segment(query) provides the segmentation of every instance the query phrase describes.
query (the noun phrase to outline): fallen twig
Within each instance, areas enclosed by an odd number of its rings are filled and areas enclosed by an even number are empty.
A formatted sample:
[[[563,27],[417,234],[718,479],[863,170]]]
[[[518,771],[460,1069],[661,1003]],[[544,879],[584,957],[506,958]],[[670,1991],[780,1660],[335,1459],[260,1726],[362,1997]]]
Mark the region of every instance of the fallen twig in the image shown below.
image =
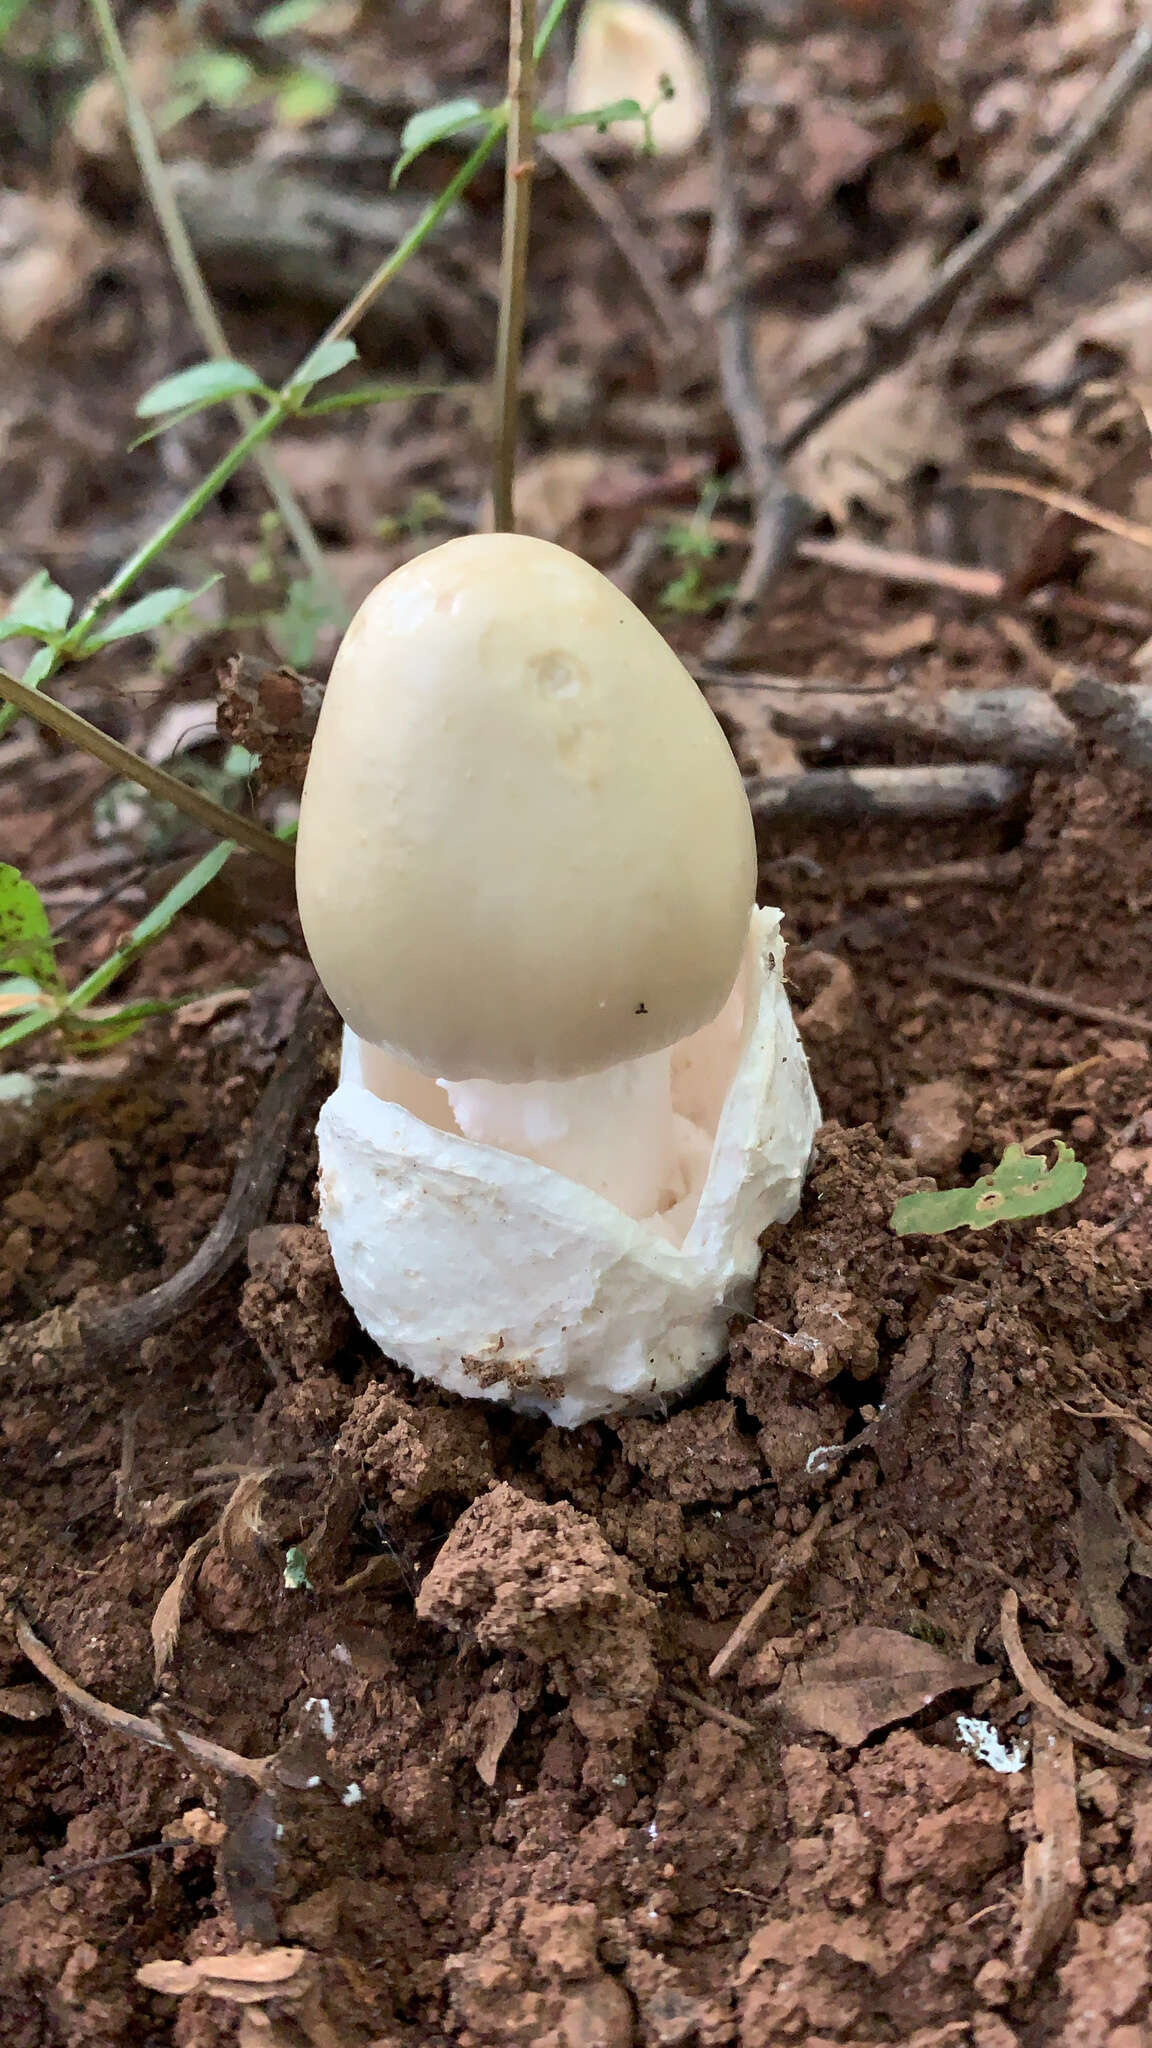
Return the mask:
[[[223,1211],[197,1252],[176,1274],[141,1296],[115,1305],[84,1323],[85,1343],[98,1354],[120,1351],[131,1354],[149,1336],[167,1324],[220,1280],[243,1254],[249,1233],[266,1220],[292,1131],[315,1072],[315,1034],[327,1007],[323,992],[316,987],[303,1004],[288,1043],[256,1109]]]
[[[41,1878],[27,1886],[0,1895],[0,1907],[30,1898],[59,1885],[72,1883],[111,1867],[186,1848],[201,1847],[192,1836],[176,1836],[145,1844],[139,1847],[68,1865]]]
[[[124,1735],[175,1755],[177,1747],[155,1721],[117,1708],[85,1690],[56,1661],[22,1614],[14,1615],[15,1638],[23,1654],[64,1699],[78,1711]],[[252,1760],[198,1735],[182,1732],[179,1743],[197,1762],[222,1775],[243,1778],[263,1787],[269,1776],[274,1756]]]
[[[1137,546],[1152,550],[1152,527],[1095,505],[1080,495],[1018,477],[989,473],[973,473],[965,481],[971,490],[984,490],[1023,497],[1072,516]]]
[[[1009,1588],[1003,1595],[1000,1619],[1001,1638],[1013,1673],[1021,1689],[1034,1704],[1044,1710],[1058,1725],[1088,1745],[1142,1764],[1152,1763],[1152,1749],[1145,1738],[1108,1729],[1084,1716],[1063,1702],[1036,1670],[1025,1651],[1019,1629],[1019,1600],[1015,1589]]]
[[[1152,80],[1152,28],[1140,27],[1100,85],[1086,99],[1060,146],[1042,161],[981,227],[964,239],[945,260],[905,316],[892,326],[872,328],[860,361],[816,401],[781,440],[780,453],[785,458],[796,452],[836,411],[905,359],[921,333],[950,310],[962,288],[1064,193],[1135,96]]]
[[[851,746],[888,747],[895,741],[929,742],[974,759],[992,759],[1023,767],[1035,767],[1071,759],[1076,747],[1076,727],[1048,692],[1029,687],[977,690],[952,689],[930,696],[916,689],[891,687],[873,695],[816,685],[802,692],[777,690],[767,679],[756,694],[751,708],[767,720],[770,731],[822,750]],[[707,685],[712,709],[734,721],[754,749],[755,733],[748,718],[749,702],[743,686]]]
[[[38,689],[30,689],[0,669],[0,697],[94,757],[117,774],[128,778],[208,829],[220,839],[233,841],[284,866],[294,867],[294,849],[288,842],[278,839],[250,819],[225,809],[196,789],[149,762],[104,733],[67,706]]]
[[[1008,808],[1020,793],[1020,779],[1009,769],[980,762],[919,767],[815,770],[806,773],[747,778],[746,787],[754,816],[766,822],[787,818],[943,818],[994,812]]]
[[[752,1736],[757,1732],[754,1724],[687,1690],[676,1686],[667,1686],[665,1690],[668,1697],[683,1705],[691,1708],[733,1732],[746,1736]]]
[[[748,1647],[781,1594],[808,1563],[831,1518],[834,1503],[826,1501],[818,1510],[808,1528],[801,1536],[788,1556],[781,1576],[768,1585],[743,1615],[708,1668],[708,1677],[712,1681],[719,1679]]]
[[[1071,1925],[1085,1880],[1080,1855],[1081,1832],[1073,1741],[1068,1730],[1054,1724],[1046,1710],[1033,1713],[1032,1750],[1033,1810],[1037,1836],[1024,1851],[1019,1929],[1011,1963],[1017,1992],[1026,1992]]]
[[[847,879],[846,891],[853,896],[942,887],[951,889],[974,886],[1012,887],[1020,880],[1023,860],[1017,851],[1006,854],[939,862],[928,866],[899,869],[876,870]]]
[[[1152,1019],[1102,1006],[1055,991],[1002,977],[986,971],[936,959],[929,959],[925,964],[928,973],[938,978],[1012,999],[1042,1009],[1129,1032],[1139,1036],[1152,1036]]]
[[[614,186],[598,171],[578,137],[559,132],[538,137],[538,147],[560,166],[616,244],[631,276],[643,291],[669,342],[678,350],[683,348],[694,325],[686,307],[674,295],[651,245],[635,225]]]
[[[690,11],[708,82],[713,215],[707,269],[714,289],[721,389],[739,444],[755,515],[750,547],[731,605],[708,647],[710,659],[727,659],[738,645],[750,615],[772,579],[793,550],[796,539],[808,516],[807,504],[787,487],[757,389],[745,280],[743,207],[731,139],[733,126],[728,74],[716,12],[718,0],[690,0]]]
[[[825,563],[853,573],[876,575],[895,582],[947,589],[965,595],[996,601],[1004,595],[1006,579],[997,571],[962,565],[883,547],[844,536],[828,540],[804,538],[797,543],[796,554],[802,558]]]

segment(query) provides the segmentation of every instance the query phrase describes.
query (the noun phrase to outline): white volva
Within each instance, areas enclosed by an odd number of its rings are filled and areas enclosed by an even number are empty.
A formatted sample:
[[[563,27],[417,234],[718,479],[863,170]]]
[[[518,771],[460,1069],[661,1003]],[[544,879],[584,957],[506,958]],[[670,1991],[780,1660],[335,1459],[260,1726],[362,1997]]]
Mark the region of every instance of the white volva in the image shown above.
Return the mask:
[[[647,620],[597,572],[560,548],[520,536],[488,535],[446,544],[400,569],[372,593],[345,636],[327,692],[304,791],[296,876],[308,950],[346,1025],[341,1079],[320,1120],[321,1211],[345,1294],[385,1353],[454,1392],[502,1399],[570,1425],[678,1392],[721,1354],[728,1317],[750,1306],[761,1232],[795,1211],[819,1114],[783,987],[779,913],[754,910],[755,848],[747,799],[725,738],[691,678]]]

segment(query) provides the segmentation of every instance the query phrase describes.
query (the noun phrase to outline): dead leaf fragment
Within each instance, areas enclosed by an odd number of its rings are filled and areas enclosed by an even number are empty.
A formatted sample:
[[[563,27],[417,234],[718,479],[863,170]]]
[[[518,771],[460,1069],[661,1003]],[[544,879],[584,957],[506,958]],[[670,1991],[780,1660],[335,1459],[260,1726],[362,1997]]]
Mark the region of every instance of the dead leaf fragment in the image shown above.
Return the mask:
[[[794,487],[843,526],[857,504],[895,518],[901,510],[900,489],[915,472],[928,466],[945,467],[960,458],[963,446],[955,408],[949,407],[938,371],[929,376],[916,365],[908,365],[881,378],[839,410],[808,439],[789,464]]]
[[[1077,1791],[1074,1745],[1070,1734],[1041,1709],[1034,1714],[1032,1757],[1034,1813],[1038,1839],[1026,1845],[1023,1863],[1020,1921],[1013,1957],[1013,1967],[1019,1991],[1026,1991],[1071,1926],[1085,1881],[1080,1856],[1081,1828]]]
[[[200,1563],[216,1541],[217,1530],[215,1526],[187,1547],[173,1578],[162,1594],[154,1612],[150,1629],[154,1656],[154,1678],[158,1685],[171,1663],[177,1646],[187,1600],[193,1588]]]
[[[279,1947],[258,1951],[199,1957],[189,1964],[176,1960],[160,1960],[143,1966],[137,1973],[137,1981],[147,1989],[182,1996],[198,1991],[239,2004],[251,2004],[273,1999],[301,1999],[313,1987],[312,1954],[303,1948]]]
[[[937,638],[937,622],[934,613],[925,611],[881,629],[863,633],[859,636],[860,644],[866,653],[879,660],[896,659],[932,646]]]
[[[475,1767],[483,1783],[490,1789],[494,1786],[500,1758],[518,1723],[520,1709],[513,1695],[505,1690],[482,1698],[471,1717],[471,1726],[480,1738],[480,1746],[475,1757]]]
[[[1076,1541],[1084,1600],[1093,1622],[1107,1648],[1123,1663],[1127,1664],[1127,1618],[1120,1595],[1129,1574],[1129,1551],[1133,1533],[1115,1500],[1111,1488],[1102,1484],[1093,1471],[1087,1452],[1080,1459],[1079,1482],[1080,1498],[1076,1524]]]
[[[881,1627],[863,1626],[849,1630],[831,1652],[803,1663],[800,1684],[788,1693],[786,1709],[789,1719],[808,1729],[828,1734],[845,1746],[856,1747],[875,1731],[918,1713],[943,1693],[974,1688],[988,1678],[988,1668],[956,1659],[920,1640]]]
[[[0,335],[18,347],[49,328],[80,304],[90,276],[104,258],[106,243],[85,214],[67,196],[41,197],[31,193],[10,191],[0,196]]]

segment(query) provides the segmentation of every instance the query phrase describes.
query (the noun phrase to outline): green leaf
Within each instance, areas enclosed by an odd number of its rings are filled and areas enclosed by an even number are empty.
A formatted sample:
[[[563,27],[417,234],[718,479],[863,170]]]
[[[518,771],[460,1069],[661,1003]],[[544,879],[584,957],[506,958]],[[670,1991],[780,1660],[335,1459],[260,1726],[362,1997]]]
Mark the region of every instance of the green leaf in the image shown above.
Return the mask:
[[[176,66],[173,76],[175,85],[202,104],[206,101],[218,109],[225,110],[237,106],[250,91],[257,77],[254,66],[238,52],[205,47],[192,52]]]
[[[26,669],[22,679],[26,687],[34,689],[49,676],[56,657],[54,647],[50,644],[39,648],[33,656]],[[8,706],[4,709],[15,712],[15,706]]]
[[[0,0],[0,43],[6,38],[28,6],[30,0]]]
[[[301,416],[310,417],[333,413],[371,404],[397,402],[430,395],[442,395],[449,387],[441,385],[398,385],[380,383],[361,386],[349,392],[333,395],[301,408]]]
[[[222,840],[178,880],[137,925],[122,946],[87,977],[68,998],[67,1010],[75,1014],[88,1008],[103,992],[144,950],[167,930],[177,915],[214,879],[235,849],[234,842]]]
[[[340,89],[336,81],[319,73],[300,68],[286,74],[277,82],[275,90],[277,111],[280,119],[288,125],[301,127],[326,118],[334,112],[339,103]]]
[[[286,389],[286,396],[293,401],[305,397],[314,385],[335,375],[359,357],[355,342],[346,337],[322,342],[300,366]]]
[[[65,631],[72,609],[72,598],[52,580],[47,571],[39,570],[15,594],[6,613],[0,616],[0,640],[28,636],[50,641]]]
[[[272,395],[257,374],[245,364],[232,360],[202,362],[162,380],[145,393],[136,406],[137,417],[152,418],[178,410],[184,413],[201,409],[242,393],[260,393],[268,397]]]
[[[482,125],[492,118],[492,110],[484,107],[473,97],[462,97],[419,111],[409,119],[401,133],[401,153],[391,173],[390,184],[394,187],[406,168],[427,149],[461,131]]]
[[[288,34],[307,25],[324,7],[326,0],[280,0],[280,4],[271,6],[258,16],[254,25],[256,33],[263,38],[273,38]]]
[[[214,575],[194,591],[178,586],[167,586],[152,592],[129,607],[117,617],[102,625],[82,643],[82,652],[91,653],[111,643],[136,635],[151,633],[196,600],[221,579]]]
[[[8,976],[31,981],[38,989],[57,989],[61,986],[48,915],[36,887],[12,865],[0,863],[0,966]]]
[[[293,1545],[288,1547],[285,1553],[285,1562],[283,1574],[283,1582],[286,1590],[312,1590],[311,1582],[308,1577],[308,1560],[306,1550],[301,1545]]]
[[[645,110],[636,99],[625,98],[588,111],[555,116],[537,112],[533,123],[537,132],[548,133],[563,132],[588,126],[594,127],[600,132],[604,132],[616,122],[641,120],[645,119]]]
[[[196,997],[188,996],[183,998],[163,999],[145,999],[125,1004],[103,1015],[81,1014],[67,1010],[60,1019],[67,1035],[69,1049],[74,1052],[93,1054],[107,1050],[132,1036],[147,1022],[157,1017],[171,1015]]]
[[[1050,1168],[1044,1158],[1028,1155],[1020,1145],[1009,1145],[996,1169],[968,1188],[917,1193],[899,1199],[889,1220],[896,1234],[938,1234],[959,1228],[984,1229],[996,1223],[1020,1220],[1041,1215],[1075,1200],[1083,1189],[1087,1170],[1065,1143],[1056,1140],[1057,1162]]]

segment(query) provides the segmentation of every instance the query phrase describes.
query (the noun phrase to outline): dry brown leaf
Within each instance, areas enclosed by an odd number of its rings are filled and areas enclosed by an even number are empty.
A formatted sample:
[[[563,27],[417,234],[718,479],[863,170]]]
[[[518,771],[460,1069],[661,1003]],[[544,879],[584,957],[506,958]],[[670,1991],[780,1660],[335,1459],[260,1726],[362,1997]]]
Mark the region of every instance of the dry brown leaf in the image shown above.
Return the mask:
[[[312,1987],[314,1957],[304,1948],[279,1947],[258,1951],[200,1957],[189,1963],[165,1959],[145,1965],[137,1973],[137,1981],[150,1990],[183,1996],[197,1991],[244,2005],[272,1999],[302,1999]]]
[[[896,659],[934,645],[938,630],[936,618],[932,612],[922,612],[910,618],[898,621],[889,626],[859,635],[860,645],[867,654],[879,660]]]
[[[1129,1554],[1132,1532],[1109,1487],[1101,1483],[1092,1469],[1088,1453],[1082,1454],[1079,1470],[1079,1502],[1075,1531],[1083,1597],[1090,1616],[1104,1644],[1120,1662],[1127,1664],[1127,1616],[1119,1595],[1129,1575]]]
[[[517,526],[524,532],[546,540],[558,541],[572,528],[583,512],[596,485],[603,480],[606,459],[594,450],[557,449],[527,464],[518,472],[516,482]]]
[[[846,1746],[857,1746],[875,1731],[920,1712],[943,1693],[979,1686],[989,1675],[988,1668],[951,1657],[927,1643],[892,1630],[867,1625],[851,1629],[830,1652],[803,1663],[800,1683],[787,1695],[787,1717],[804,1727],[828,1734]]]
[[[964,446],[955,408],[948,405],[938,377],[925,375],[914,362],[881,378],[825,421],[790,461],[790,475],[797,490],[842,525],[857,504],[892,517],[900,510],[900,489],[916,471],[928,465],[946,466],[960,458]]]
[[[107,245],[85,214],[66,196],[41,197],[25,192],[9,191],[0,196],[0,334],[16,347],[31,340],[79,306],[91,275],[104,259]]]
[[[275,1471],[275,1467],[254,1469],[241,1477],[222,1511],[218,1527],[218,1538],[221,1549],[230,1562],[251,1566],[259,1564],[265,1556],[264,1534],[261,1513],[261,1502],[264,1489]]]
[[[583,112],[624,99],[634,99],[643,110],[654,109],[650,123],[652,146],[657,154],[676,154],[690,149],[702,133],[708,117],[708,98],[702,65],[693,45],[678,23],[650,0],[588,0],[577,27],[574,55],[567,82],[568,112]],[[593,127],[585,131],[589,147],[641,149],[645,140],[642,122],[617,122],[602,136]],[[664,79],[672,86],[672,98],[663,97]]]
[[[1080,352],[1086,345],[1112,350],[1125,362],[1131,377],[1152,379],[1152,286],[1143,281],[1124,285],[1074,320],[1061,326],[1059,332],[1046,341],[1024,365],[1021,381],[1047,388],[1060,388],[1069,376]]]
[[[216,1542],[218,1530],[214,1527],[190,1544],[184,1553],[173,1578],[162,1594],[154,1612],[150,1629],[154,1655],[154,1679],[158,1685],[171,1663],[177,1646],[186,1603],[194,1585],[200,1563]]]
[[[472,1729],[482,1738],[475,1759],[475,1767],[483,1783],[490,1789],[494,1786],[500,1758],[518,1723],[520,1709],[513,1695],[505,1690],[482,1698],[470,1718]]]
[[[1037,1839],[1029,1843],[1024,1852],[1019,1924],[1012,1965],[1019,1990],[1026,1990],[1069,1929],[1085,1880],[1080,1858],[1081,1831],[1077,1792],[1074,1746],[1070,1735],[1041,1710],[1034,1714],[1032,1752],[1033,1802]]]

